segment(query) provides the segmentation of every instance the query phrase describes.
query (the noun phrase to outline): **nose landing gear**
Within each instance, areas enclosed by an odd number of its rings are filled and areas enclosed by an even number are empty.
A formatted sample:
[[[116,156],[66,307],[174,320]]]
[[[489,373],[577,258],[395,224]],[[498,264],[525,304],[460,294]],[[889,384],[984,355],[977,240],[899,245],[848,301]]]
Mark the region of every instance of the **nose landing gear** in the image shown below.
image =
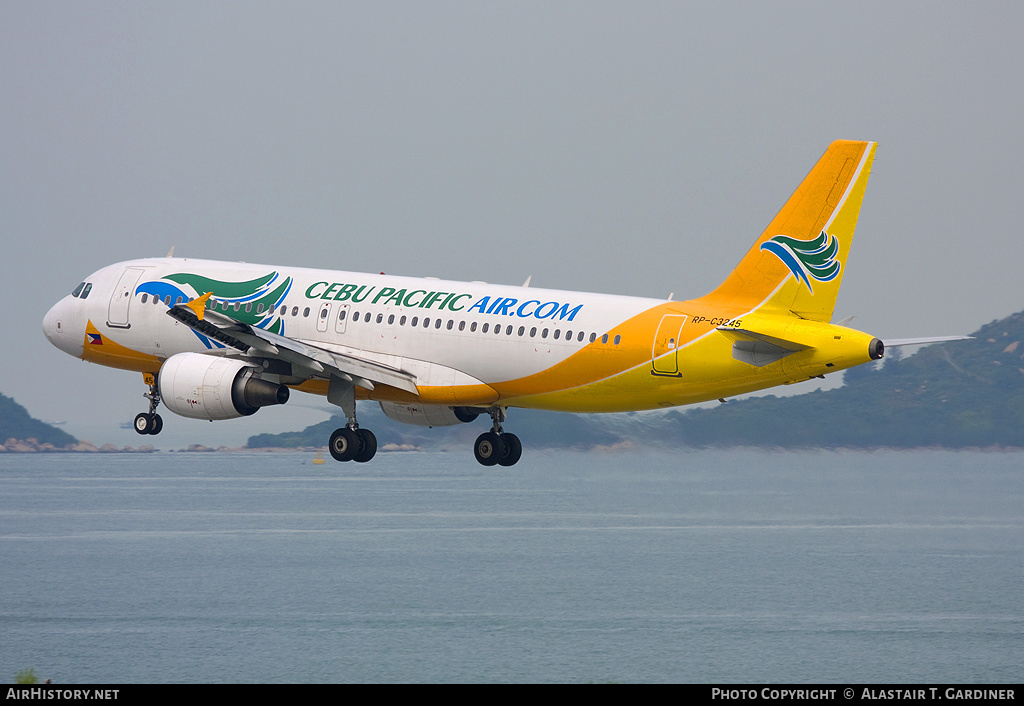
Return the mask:
[[[148,413],[140,413],[135,417],[133,425],[136,432],[141,435],[154,435],[159,434],[163,427],[163,422],[161,416],[155,412],[160,402],[160,396],[156,381],[155,375],[151,373],[144,373],[144,381],[149,387],[149,393],[144,394],[145,398],[149,399],[149,409]]]

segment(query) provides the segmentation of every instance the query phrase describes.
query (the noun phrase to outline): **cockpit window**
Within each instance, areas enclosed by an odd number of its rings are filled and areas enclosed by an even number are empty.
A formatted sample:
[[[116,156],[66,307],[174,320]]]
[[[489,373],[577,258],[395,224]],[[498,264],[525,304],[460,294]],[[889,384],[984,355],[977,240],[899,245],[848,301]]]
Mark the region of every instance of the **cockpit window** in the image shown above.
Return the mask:
[[[80,296],[81,299],[86,299],[89,295],[91,291],[92,287],[92,283],[86,283],[84,288]]]
[[[72,296],[78,298],[80,295],[86,284],[86,282],[82,282],[72,291]]]

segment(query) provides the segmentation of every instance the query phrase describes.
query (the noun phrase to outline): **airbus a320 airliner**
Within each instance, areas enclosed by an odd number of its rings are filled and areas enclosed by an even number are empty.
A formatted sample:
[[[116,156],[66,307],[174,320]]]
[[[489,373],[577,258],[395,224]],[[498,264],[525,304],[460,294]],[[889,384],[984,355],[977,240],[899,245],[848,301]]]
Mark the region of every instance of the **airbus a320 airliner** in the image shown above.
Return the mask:
[[[57,348],[86,361],[143,373],[150,408],[134,419],[138,434],[158,434],[164,424],[157,410],[160,403],[181,416],[211,420],[237,418],[288,400],[291,389],[320,394],[343,410],[349,422],[330,436],[329,450],[337,461],[369,462],[378,448],[375,435],[357,423],[356,400],[375,400],[389,417],[405,423],[436,426],[469,422],[486,412],[493,425],[475,441],[474,454],[481,464],[513,466],[523,453],[519,437],[503,429],[508,407],[577,412],[615,412],[664,408],[726,397],[819,377],[883,357],[884,343],[868,334],[830,323],[875,151],[875,142],[835,141],[725,281],[707,296],[682,302],[509,286],[167,257],[120,262],[91,274],[44,316],[44,333]],[[889,342],[896,345],[962,338],[945,337]]]

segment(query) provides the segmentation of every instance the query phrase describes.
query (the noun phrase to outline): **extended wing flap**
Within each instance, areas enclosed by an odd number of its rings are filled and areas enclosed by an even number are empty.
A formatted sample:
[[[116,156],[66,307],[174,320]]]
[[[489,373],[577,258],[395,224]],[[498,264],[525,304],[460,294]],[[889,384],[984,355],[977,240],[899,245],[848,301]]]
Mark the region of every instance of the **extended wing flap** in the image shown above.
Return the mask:
[[[328,377],[332,374],[343,379],[352,381],[355,385],[372,390],[375,383],[388,385],[419,395],[414,376],[404,371],[350,354],[335,353],[316,346],[240,323],[215,311],[207,311],[201,321],[194,310],[186,303],[177,305],[168,309],[168,315],[198,332],[227,346],[248,354],[256,353],[308,369],[317,377]]]

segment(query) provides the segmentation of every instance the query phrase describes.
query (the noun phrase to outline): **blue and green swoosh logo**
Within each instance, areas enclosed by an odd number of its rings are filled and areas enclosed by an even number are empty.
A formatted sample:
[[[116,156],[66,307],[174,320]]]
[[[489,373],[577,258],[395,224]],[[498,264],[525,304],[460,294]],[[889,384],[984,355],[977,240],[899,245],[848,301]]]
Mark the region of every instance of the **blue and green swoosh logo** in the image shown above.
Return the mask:
[[[804,283],[813,294],[811,279],[823,282],[833,281],[841,272],[841,264],[836,258],[839,247],[838,239],[822,231],[815,239],[805,241],[778,234],[762,244],[760,248],[772,253],[786,265],[796,278]]]
[[[136,293],[147,293],[172,305],[177,301],[188,301],[211,291],[214,295],[207,303],[207,307],[221,312],[237,321],[283,335],[285,324],[278,310],[291,288],[293,281],[291,277],[283,277],[276,271],[258,278],[241,282],[222,281],[191,273],[178,273],[165,276],[158,280],[144,282],[136,288]],[[195,335],[209,348],[224,346],[195,331]]]

